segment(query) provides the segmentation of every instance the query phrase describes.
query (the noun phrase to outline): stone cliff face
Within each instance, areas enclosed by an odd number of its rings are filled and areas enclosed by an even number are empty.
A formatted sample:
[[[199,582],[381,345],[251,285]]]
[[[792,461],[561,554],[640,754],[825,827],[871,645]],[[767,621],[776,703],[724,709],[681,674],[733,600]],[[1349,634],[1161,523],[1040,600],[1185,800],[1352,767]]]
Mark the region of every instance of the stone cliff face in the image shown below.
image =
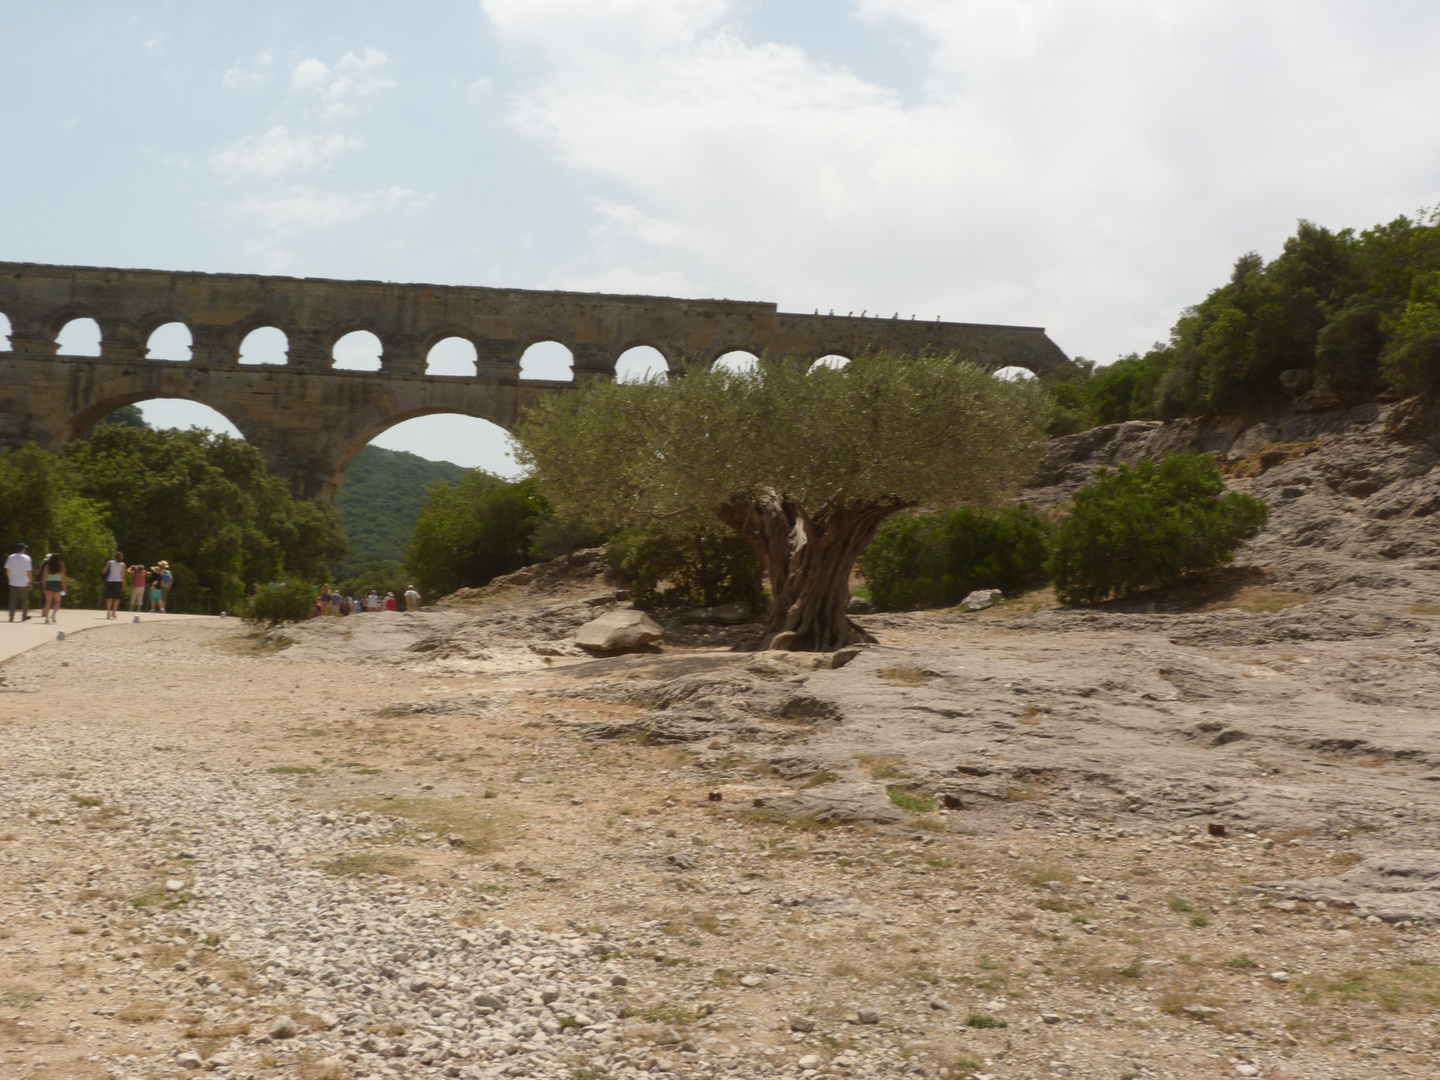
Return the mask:
[[[1376,404],[1323,413],[1295,411],[1266,416],[1121,423],[1055,439],[1035,483],[1022,497],[1039,507],[1058,508],[1101,467],[1128,464],[1178,451],[1214,453],[1234,488],[1265,500],[1272,512],[1267,528],[1240,552],[1236,561],[1265,566],[1278,584],[1312,593],[1348,594],[1361,591],[1413,589],[1417,601],[1440,597],[1440,518],[1440,471],[1440,411],[1411,402]]]

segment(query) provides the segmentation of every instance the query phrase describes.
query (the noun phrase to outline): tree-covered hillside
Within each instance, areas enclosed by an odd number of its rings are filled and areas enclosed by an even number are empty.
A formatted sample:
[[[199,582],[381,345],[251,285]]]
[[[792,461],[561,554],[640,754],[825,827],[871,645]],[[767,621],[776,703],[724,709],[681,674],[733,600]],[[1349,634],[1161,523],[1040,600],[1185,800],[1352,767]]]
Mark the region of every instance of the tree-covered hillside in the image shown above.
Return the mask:
[[[347,469],[345,481],[334,500],[350,550],[349,559],[333,568],[337,580],[343,580],[380,564],[400,564],[404,561],[413,527],[431,484],[438,479],[457,485],[469,470],[449,462],[431,461],[410,453],[366,446]]]
[[[1403,217],[1361,232],[1346,228],[1337,232],[1303,221],[1275,259],[1267,264],[1254,252],[1239,257],[1228,282],[1182,313],[1167,342],[1100,368],[1082,361],[1073,372],[1045,381],[1057,400],[1049,430],[1057,435],[1115,421],[1248,411],[1272,407],[1311,390],[1335,404],[1368,400],[1385,391],[1403,395],[1440,393],[1440,214],[1440,209],[1413,219]]]

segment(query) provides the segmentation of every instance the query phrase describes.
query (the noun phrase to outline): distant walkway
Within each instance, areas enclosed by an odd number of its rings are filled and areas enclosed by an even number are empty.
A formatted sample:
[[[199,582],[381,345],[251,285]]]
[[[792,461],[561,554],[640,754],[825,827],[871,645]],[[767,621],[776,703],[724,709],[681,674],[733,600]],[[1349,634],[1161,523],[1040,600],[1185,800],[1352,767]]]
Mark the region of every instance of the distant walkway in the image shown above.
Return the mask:
[[[57,631],[64,631],[68,635],[81,631],[108,626],[117,628],[133,625],[134,614],[122,611],[116,620],[106,620],[104,611],[85,609],[64,609],[59,612],[57,624],[46,624],[36,610],[32,609],[30,621],[22,622],[17,615],[16,622],[0,621],[0,663],[46,642],[57,640]],[[139,613],[140,622],[151,622],[219,618],[215,616],[151,613]]]

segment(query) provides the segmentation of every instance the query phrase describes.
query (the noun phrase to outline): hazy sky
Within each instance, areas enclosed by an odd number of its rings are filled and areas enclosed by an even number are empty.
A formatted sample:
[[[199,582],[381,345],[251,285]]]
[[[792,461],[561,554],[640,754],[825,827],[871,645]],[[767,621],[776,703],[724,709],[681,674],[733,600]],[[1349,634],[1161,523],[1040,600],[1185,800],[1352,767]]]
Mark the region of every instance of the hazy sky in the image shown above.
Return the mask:
[[[1440,202],[1440,5],[1431,0],[649,0],[246,0],[53,0],[0,5],[0,257],[16,260],[774,300],[786,309],[895,310],[927,318],[1043,325],[1066,352],[1106,362],[1164,337],[1182,307],[1203,298],[1247,249],[1272,258],[1299,218],[1363,227]],[[378,441],[467,464],[497,465],[498,441],[476,438],[472,423],[430,417],[390,431]]]

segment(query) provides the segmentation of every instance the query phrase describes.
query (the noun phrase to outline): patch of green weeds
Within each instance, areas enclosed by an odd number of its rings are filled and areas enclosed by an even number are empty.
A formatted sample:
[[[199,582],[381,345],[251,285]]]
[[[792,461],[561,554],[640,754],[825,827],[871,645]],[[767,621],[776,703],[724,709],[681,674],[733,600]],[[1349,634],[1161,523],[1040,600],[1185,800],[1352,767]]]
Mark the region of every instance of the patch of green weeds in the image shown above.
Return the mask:
[[[919,793],[909,786],[902,785],[890,785],[887,789],[887,793],[892,804],[911,814],[921,814],[928,813],[934,810],[936,805],[934,798]]]
[[[942,1080],[963,1080],[982,1070],[984,1064],[977,1060],[969,1058],[958,1058],[942,1070],[941,1075]]]
[[[1167,900],[1167,905],[1170,911],[1177,913],[1190,913],[1195,911],[1194,905],[1189,901],[1184,898],[1177,895],[1171,895]]]
[[[1143,973],[1144,969],[1143,962],[1146,958],[1145,954],[1137,953],[1132,959],[1129,964],[1118,969],[1118,974],[1126,978],[1133,979],[1139,979]]]
[[[271,774],[284,775],[299,775],[312,774],[316,772],[315,767],[305,766],[280,765],[271,767],[266,771]]]
[[[996,1029],[1008,1027],[1008,1021],[984,1014],[972,1013],[967,1016],[964,1022],[968,1027],[979,1029]]]
[[[1259,965],[1248,953],[1243,953],[1224,962],[1225,966],[1229,968],[1240,970],[1253,970],[1258,969]]]
[[[622,1018],[638,1018],[649,1022],[685,1025],[695,1023],[698,1014],[667,1001],[661,1001],[648,1005],[626,1006],[621,1013]]]

